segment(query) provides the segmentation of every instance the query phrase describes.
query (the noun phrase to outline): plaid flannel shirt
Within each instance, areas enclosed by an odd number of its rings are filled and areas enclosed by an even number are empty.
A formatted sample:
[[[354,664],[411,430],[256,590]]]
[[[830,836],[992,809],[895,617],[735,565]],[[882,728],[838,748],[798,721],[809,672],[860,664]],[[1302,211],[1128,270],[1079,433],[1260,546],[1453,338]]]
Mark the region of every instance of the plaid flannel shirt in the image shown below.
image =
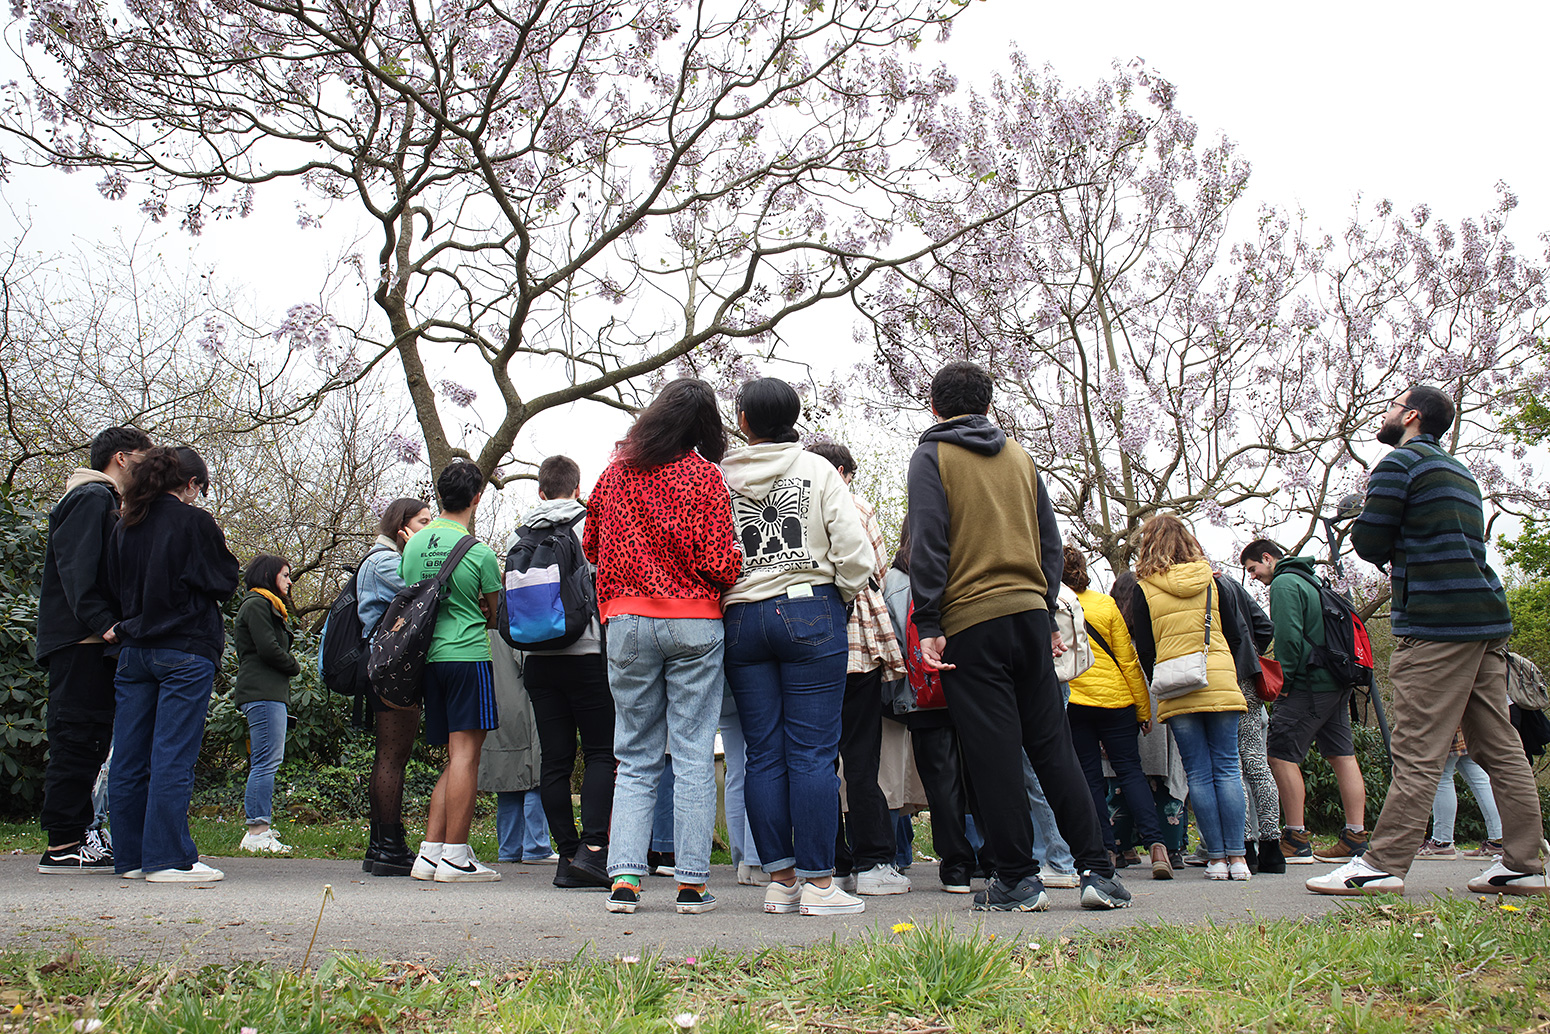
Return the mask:
[[[854,610],[847,627],[849,649],[847,674],[868,672],[883,666],[885,681],[905,678],[905,670],[903,656],[879,587],[891,561],[885,550],[883,538],[875,518],[875,509],[859,495],[852,495],[865,531],[873,546],[876,561],[874,578],[856,597]]]

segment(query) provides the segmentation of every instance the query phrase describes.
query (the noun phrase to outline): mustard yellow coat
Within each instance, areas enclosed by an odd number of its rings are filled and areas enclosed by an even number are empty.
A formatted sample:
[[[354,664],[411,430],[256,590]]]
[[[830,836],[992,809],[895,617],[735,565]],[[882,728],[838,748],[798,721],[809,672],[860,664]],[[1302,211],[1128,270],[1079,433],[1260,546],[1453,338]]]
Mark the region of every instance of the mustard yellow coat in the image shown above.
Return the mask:
[[[1175,565],[1140,582],[1150,613],[1158,663],[1198,651],[1204,642],[1206,590],[1211,581],[1212,571],[1207,561],[1197,561]],[[1247,705],[1238,683],[1236,666],[1223,629],[1219,593],[1211,593],[1211,636],[1207,660],[1208,684],[1206,688],[1181,696],[1157,702],[1159,720],[1165,722],[1174,715],[1202,712],[1247,711]]]
[[[1113,652],[1113,657],[1094,639],[1091,643],[1094,665],[1070,683],[1071,703],[1099,708],[1114,709],[1134,706],[1138,723],[1151,720],[1151,704],[1145,680],[1129,633],[1116,602],[1108,595],[1089,589],[1077,594],[1086,622],[1098,631]]]

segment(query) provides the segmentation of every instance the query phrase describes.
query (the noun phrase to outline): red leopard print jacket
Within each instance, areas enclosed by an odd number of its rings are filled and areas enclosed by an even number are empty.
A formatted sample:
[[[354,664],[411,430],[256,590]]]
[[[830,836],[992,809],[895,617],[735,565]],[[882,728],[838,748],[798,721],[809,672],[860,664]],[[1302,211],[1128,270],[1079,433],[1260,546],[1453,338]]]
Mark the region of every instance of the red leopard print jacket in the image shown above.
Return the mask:
[[[603,472],[588,499],[583,538],[584,552],[597,568],[597,592],[602,619],[622,614],[658,617],[721,618],[721,594],[739,579],[744,559],[736,540],[729,491],[719,468],[693,451],[675,462],[643,472],[612,461]]]

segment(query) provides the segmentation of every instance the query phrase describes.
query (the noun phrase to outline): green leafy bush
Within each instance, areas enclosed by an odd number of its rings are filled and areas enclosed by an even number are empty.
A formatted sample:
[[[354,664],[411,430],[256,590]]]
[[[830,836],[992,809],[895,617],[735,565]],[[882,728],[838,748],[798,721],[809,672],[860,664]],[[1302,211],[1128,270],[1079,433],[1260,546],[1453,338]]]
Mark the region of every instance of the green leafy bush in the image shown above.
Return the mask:
[[[15,817],[31,816],[41,801],[43,767],[46,753],[47,677],[34,658],[39,586],[42,578],[46,536],[46,518],[29,495],[0,487],[0,787],[4,790],[0,813]]]

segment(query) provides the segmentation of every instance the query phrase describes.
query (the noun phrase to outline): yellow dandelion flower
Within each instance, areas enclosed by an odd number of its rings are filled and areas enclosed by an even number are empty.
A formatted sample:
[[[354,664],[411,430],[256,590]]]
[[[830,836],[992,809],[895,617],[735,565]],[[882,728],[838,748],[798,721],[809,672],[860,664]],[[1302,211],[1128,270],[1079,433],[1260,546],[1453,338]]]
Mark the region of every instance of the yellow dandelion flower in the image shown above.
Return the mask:
[[[914,924],[907,922],[901,922],[893,925],[891,928],[894,933],[898,934],[915,929]]]
[[[1498,907],[1504,911],[1517,912],[1522,910],[1517,906],[1507,904],[1503,904]]]

